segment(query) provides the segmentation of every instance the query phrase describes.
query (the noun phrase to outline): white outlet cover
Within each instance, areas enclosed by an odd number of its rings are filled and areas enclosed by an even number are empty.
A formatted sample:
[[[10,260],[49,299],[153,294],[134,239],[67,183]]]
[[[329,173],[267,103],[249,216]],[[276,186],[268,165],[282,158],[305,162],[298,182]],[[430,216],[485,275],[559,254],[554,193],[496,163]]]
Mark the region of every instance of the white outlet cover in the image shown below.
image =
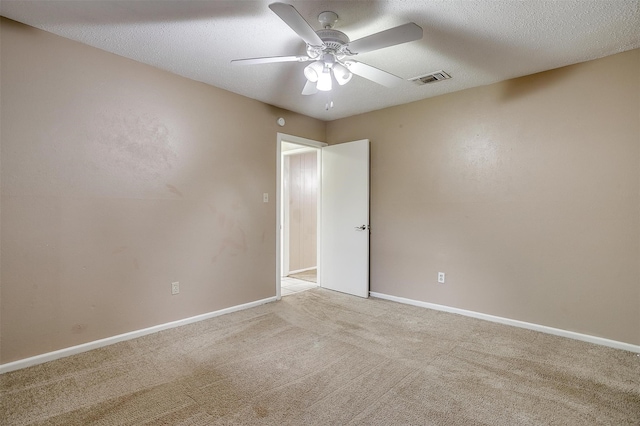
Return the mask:
[[[179,294],[179,282],[173,282],[171,288],[172,295]]]
[[[438,282],[441,283],[445,283],[445,273],[441,272],[439,272],[438,275]]]

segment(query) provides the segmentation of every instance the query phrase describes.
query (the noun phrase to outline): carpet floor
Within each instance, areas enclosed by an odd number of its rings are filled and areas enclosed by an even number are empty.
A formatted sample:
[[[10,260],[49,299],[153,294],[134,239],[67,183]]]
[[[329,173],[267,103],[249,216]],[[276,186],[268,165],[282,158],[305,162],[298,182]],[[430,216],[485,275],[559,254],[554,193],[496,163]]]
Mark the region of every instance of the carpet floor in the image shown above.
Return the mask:
[[[633,353],[456,315],[374,299],[362,299],[316,288],[271,303],[13,372],[0,375],[0,424],[9,425],[232,425],[236,424],[295,425],[640,425],[640,358]]]

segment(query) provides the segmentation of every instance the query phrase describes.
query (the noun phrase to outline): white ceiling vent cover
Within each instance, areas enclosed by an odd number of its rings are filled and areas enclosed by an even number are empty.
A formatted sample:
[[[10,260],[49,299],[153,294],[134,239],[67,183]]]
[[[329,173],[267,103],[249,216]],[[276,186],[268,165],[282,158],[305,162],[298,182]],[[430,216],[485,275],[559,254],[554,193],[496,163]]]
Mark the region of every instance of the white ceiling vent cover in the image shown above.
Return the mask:
[[[452,78],[451,76],[445,72],[441,70],[434,72],[408,79],[418,85],[423,85],[427,84]]]

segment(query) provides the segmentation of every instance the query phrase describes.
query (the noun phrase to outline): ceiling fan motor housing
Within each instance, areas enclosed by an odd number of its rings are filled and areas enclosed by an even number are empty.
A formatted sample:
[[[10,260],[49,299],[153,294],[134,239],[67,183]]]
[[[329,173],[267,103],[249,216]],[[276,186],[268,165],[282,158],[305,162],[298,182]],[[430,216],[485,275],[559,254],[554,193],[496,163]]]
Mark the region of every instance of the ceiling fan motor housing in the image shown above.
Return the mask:
[[[316,33],[324,43],[324,48],[320,47],[310,46],[310,49],[315,50],[318,55],[325,53],[332,53],[337,56],[342,57],[345,55],[344,48],[350,41],[349,37],[344,33],[340,31],[332,29],[317,30]]]

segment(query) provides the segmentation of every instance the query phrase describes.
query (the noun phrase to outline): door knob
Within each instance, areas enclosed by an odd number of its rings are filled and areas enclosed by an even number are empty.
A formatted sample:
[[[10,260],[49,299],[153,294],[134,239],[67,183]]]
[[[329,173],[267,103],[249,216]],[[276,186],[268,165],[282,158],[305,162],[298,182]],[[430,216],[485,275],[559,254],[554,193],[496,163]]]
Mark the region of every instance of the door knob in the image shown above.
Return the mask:
[[[368,228],[367,227],[366,225],[365,225],[361,225],[363,226],[355,227],[356,230],[362,231]]]

